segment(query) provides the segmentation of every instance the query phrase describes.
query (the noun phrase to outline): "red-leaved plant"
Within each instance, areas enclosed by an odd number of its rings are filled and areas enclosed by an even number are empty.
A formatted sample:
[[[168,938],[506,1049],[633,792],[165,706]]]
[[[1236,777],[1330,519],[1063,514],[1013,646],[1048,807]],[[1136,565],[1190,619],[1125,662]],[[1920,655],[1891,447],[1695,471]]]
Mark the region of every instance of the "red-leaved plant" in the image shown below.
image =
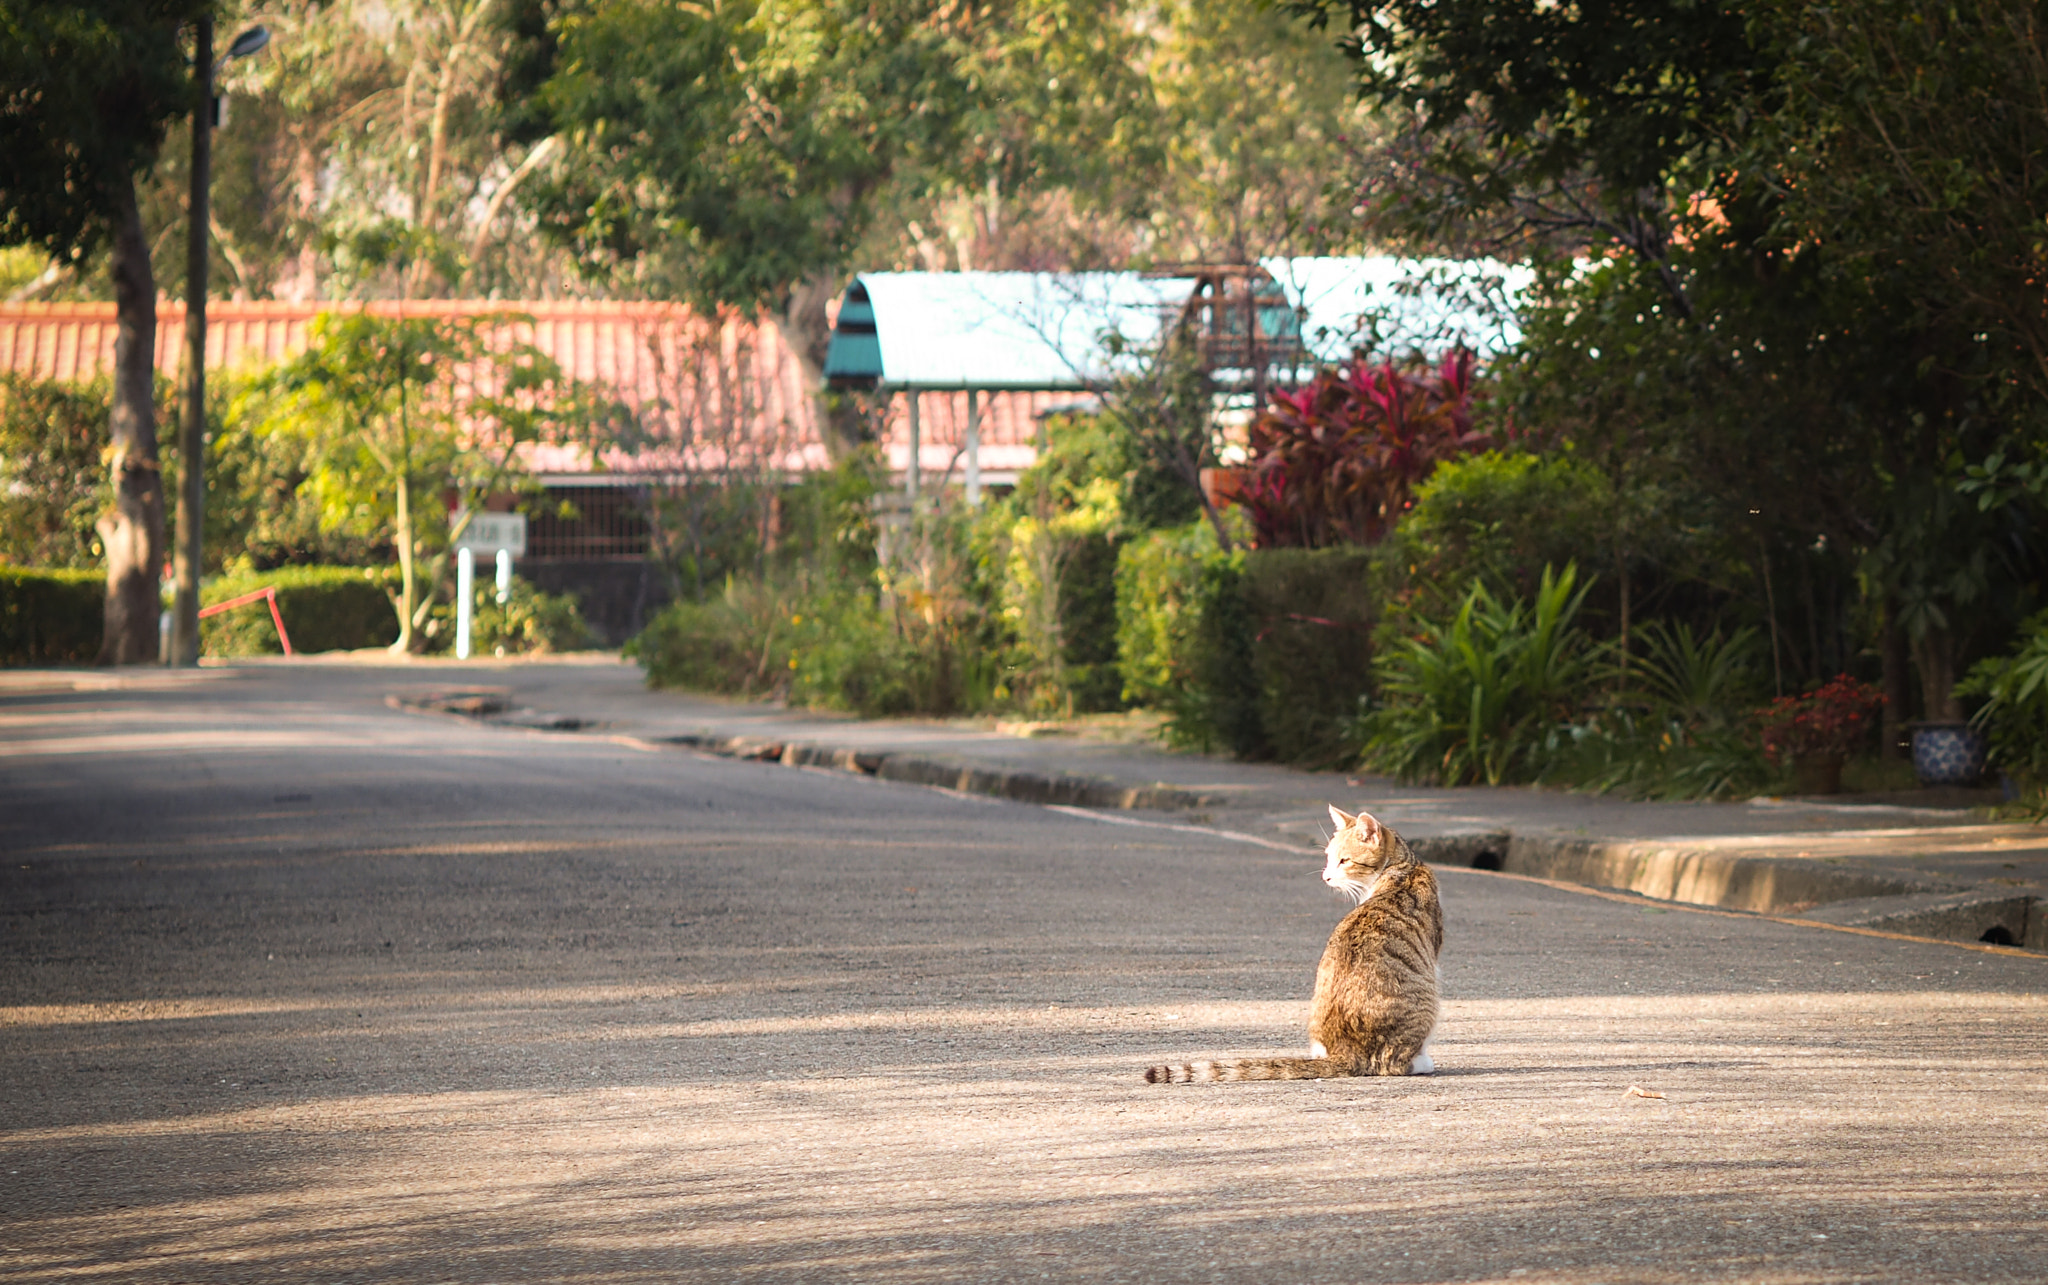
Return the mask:
[[[1799,697],[1780,697],[1756,715],[1766,754],[1774,761],[1782,763],[1793,757],[1846,757],[1858,747],[1885,700],[1880,688],[1843,674],[1811,692]]]
[[[1488,446],[1488,436],[1473,429],[1474,353],[1461,349],[1444,357],[1435,368],[1409,373],[1389,361],[1376,364],[1360,354],[1295,391],[1277,391],[1249,429],[1251,464],[1236,489],[1263,547],[1317,547],[1378,542],[1412,503],[1413,491],[1439,463]]]

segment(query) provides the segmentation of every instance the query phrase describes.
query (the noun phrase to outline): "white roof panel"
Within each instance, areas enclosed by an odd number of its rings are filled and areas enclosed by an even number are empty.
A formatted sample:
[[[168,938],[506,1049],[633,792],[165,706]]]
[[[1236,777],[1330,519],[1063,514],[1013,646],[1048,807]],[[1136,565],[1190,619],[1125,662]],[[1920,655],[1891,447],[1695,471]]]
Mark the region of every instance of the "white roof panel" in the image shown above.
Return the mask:
[[[1176,315],[1193,287],[1188,279],[1148,278],[1135,273],[958,272],[954,273],[863,273],[858,278],[873,308],[885,386],[908,389],[1091,389],[1114,377],[1129,360],[1117,358],[1105,338],[1119,333],[1132,350],[1148,350],[1160,333],[1164,318]]]
[[[1501,352],[1520,340],[1513,306],[1535,277],[1532,269],[1488,260],[1408,259],[1389,256],[1268,258],[1261,263],[1303,313],[1302,338],[1313,357],[1335,363],[1359,347],[1382,353],[1439,352],[1460,342],[1486,357]]]

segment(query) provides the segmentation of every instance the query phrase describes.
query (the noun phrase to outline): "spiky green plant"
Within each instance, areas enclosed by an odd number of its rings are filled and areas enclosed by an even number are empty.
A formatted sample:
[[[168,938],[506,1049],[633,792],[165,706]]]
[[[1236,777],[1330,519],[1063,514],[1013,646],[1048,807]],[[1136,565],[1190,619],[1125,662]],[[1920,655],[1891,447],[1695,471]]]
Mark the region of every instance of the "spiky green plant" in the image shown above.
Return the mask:
[[[1533,602],[1503,602],[1481,581],[1475,580],[1455,618],[1446,624],[1424,623],[1417,636],[1383,651],[1376,664],[1381,704],[1365,713],[1359,721],[1363,765],[1411,781],[1497,784],[1533,777],[1538,766],[1535,755],[1552,729],[1566,722],[1590,684],[1600,649],[1573,623],[1591,584],[1576,587],[1576,564],[1568,564],[1561,573],[1546,565]]]

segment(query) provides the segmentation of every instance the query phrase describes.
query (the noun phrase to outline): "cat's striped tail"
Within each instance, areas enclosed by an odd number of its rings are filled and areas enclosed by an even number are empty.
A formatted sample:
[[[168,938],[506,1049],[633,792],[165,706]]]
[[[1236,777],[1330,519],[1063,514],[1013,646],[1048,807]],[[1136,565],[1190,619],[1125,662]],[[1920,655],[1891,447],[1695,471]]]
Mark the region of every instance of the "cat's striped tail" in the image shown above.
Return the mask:
[[[1146,1083],[1193,1083],[1239,1081],[1317,1079],[1380,1074],[1408,1074],[1408,1064],[1404,1061],[1396,1068],[1381,1069],[1364,1060],[1328,1057],[1285,1057],[1205,1061],[1149,1067],[1144,1076]]]

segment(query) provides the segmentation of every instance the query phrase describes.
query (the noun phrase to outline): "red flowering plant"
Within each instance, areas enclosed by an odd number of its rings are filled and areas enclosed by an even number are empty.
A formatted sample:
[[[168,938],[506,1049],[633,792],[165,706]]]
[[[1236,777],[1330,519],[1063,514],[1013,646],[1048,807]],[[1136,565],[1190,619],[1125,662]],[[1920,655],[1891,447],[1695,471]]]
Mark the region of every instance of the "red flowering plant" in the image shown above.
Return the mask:
[[[1843,674],[1802,697],[1780,697],[1757,714],[1765,752],[1774,762],[1783,763],[1792,758],[1845,758],[1862,743],[1871,722],[1886,700],[1879,688]]]
[[[1444,357],[1437,367],[1414,372],[1358,355],[1338,368],[1322,372],[1298,390],[1276,392],[1249,428],[1252,463],[1236,489],[1256,529],[1260,547],[1321,547],[1378,542],[1412,502],[1413,490],[1441,462],[1488,446],[1491,439],[1473,427],[1476,357],[1461,349]]]

